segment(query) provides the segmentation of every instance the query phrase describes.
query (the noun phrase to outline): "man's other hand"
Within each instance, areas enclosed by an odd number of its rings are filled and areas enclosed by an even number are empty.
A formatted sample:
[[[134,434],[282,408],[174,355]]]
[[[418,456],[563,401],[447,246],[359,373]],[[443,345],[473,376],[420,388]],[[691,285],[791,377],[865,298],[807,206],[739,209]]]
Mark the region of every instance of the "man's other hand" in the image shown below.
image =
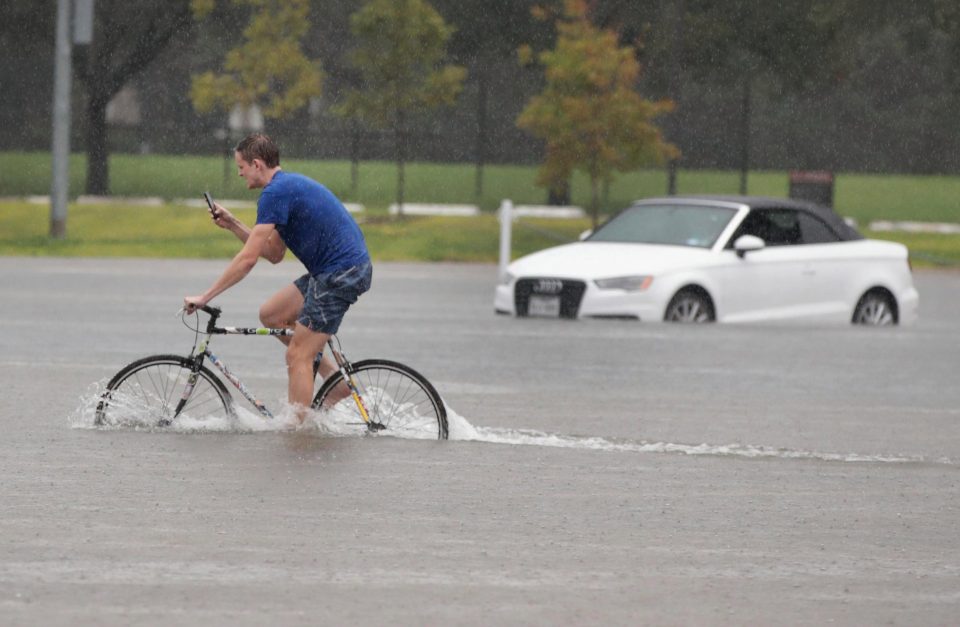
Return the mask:
[[[207,301],[201,296],[188,296],[184,298],[184,303],[183,307],[186,312],[190,314],[194,313],[198,309],[206,305]]]

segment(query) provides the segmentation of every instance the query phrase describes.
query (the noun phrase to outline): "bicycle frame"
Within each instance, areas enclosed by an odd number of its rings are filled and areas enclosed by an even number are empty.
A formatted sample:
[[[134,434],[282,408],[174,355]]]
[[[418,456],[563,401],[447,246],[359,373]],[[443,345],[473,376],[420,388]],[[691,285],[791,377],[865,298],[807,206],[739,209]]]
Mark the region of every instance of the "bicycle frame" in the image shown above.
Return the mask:
[[[213,335],[250,335],[288,337],[293,336],[294,330],[288,329],[257,327],[217,327],[216,322],[222,312],[219,308],[204,306],[201,310],[210,315],[205,333],[206,337],[196,345],[191,355],[194,363],[182,396],[173,415],[177,417],[191,396],[205,358],[209,359],[229,382],[266,418],[274,418],[272,412],[259,400],[255,397],[241,380],[227,368],[226,364],[208,348]],[[331,336],[327,343],[353,399],[356,404],[365,423],[372,429],[384,428],[378,423],[372,422],[358,390],[349,361],[338,351],[334,350],[332,339],[336,336]]]

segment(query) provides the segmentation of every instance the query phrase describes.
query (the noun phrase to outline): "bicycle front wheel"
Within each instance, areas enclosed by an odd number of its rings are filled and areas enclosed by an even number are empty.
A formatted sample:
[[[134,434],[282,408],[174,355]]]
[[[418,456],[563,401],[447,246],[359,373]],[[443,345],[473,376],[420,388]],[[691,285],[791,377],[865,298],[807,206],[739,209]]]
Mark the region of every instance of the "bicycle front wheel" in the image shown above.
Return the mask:
[[[333,373],[321,386],[312,405],[314,409],[325,409],[336,420],[359,425],[365,425],[373,431],[382,430],[386,433],[402,437],[448,439],[448,427],[445,407],[438,393],[427,379],[408,366],[388,360],[372,359],[354,363],[352,375],[362,402],[367,412],[370,423],[365,422],[357,403],[351,396],[340,372]]]
[[[171,424],[178,404],[182,398],[191,373],[192,360],[186,357],[171,355],[155,355],[138,360],[125,367],[112,378],[98,404],[95,416],[95,425],[157,427]],[[206,367],[202,367],[197,380],[187,402],[176,418],[207,421],[230,419],[233,414],[232,402],[229,392],[220,380]]]

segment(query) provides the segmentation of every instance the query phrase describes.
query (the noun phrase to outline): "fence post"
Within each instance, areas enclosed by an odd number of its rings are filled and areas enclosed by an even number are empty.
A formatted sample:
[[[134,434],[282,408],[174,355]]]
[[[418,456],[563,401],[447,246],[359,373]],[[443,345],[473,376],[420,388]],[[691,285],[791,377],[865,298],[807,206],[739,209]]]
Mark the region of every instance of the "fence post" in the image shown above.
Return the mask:
[[[508,199],[504,199],[501,203],[498,213],[500,224],[499,272],[498,277],[501,281],[505,276],[511,255],[511,237],[513,202]]]

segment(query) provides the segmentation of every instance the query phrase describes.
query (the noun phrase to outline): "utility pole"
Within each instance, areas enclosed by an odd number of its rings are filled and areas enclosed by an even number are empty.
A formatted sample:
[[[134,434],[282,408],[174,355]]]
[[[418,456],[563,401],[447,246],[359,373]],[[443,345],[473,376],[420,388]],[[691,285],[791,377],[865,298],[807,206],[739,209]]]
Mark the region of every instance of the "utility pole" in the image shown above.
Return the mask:
[[[70,122],[71,112],[71,84],[72,80],[71,61],[71,48],[72,0],[58,0],[57,6],[56,46],[54,76],[52,146],[52,170],[50,232],[51,238],[62,239],[66,234],[67,205],[69,188]]]
[[[52,169],[50,227],[50,237],[62,240],[66,235],[67,205],[69,194],[69,171],[72,81],[72,43],[87,44],[92,40],[94,0],[58,0],[54,78],[52,145],[51,149]]]

